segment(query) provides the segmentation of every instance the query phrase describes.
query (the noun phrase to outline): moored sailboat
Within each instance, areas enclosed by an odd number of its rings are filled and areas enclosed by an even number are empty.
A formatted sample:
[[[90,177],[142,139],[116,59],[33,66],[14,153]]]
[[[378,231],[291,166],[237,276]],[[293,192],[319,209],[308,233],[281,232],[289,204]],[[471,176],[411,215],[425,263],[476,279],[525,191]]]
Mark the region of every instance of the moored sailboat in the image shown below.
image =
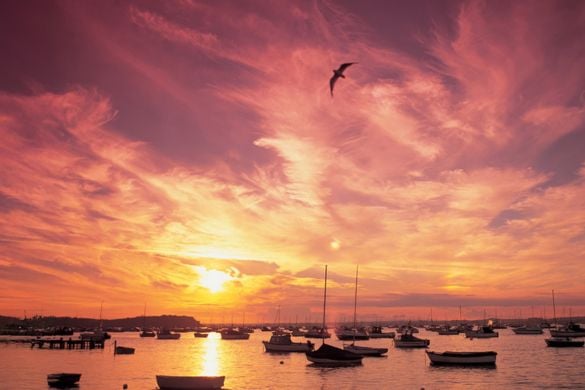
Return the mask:
[[[351,352],[365,357],[368,356],[381,356],[388,352],[388,348],[380,348],[363,346],[359,346],[355,344],[355,340],[358,339],[357,336],[358,335],[356,326],[357,304],[358,271],[359,266],[356,266],[355,290],[354,299],[354,325],[353,329],[354,333],[353,338],[353,342],[348,345],[344,345],[343,350]]]
[[[362,356],[330,345],[326,344],[324,338],[322,340],[322,344],[318,350],[306,352],[306,356],[309,361],[316,365],[325,366],[345,366],[358,365],[362,363]],[[323,303],[323,320],[322,329],[326,330],[326,302],[327,280],[327,266],[325,266],[324,302]]]

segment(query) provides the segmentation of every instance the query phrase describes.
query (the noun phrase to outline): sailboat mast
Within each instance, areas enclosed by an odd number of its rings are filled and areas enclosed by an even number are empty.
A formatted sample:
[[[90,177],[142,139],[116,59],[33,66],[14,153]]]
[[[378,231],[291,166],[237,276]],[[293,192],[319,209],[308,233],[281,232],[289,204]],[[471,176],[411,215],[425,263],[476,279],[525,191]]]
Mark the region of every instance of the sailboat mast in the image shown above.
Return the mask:
[[[323,318],[322,331],[321,329],[322,335],[322,342],[324,345],[325,335],[325,330],[326,314],[325,309],[326,311],[326,305],[327,277],[327,265],[325,265],[325,274],[324,291],[323,310]]]
[[[553,308],[553,316],[555,325],[556,327],[556,321],[557,323],[556,316],[556,308],[555,303],[554,288],[552,291]]]
[[[357,330],[356,325],[357,325],[356,322],[357,302],[357,297],[358,277],[358,273],[359,265],[357,265],[356,268],[355,286],[354,301],[354,314],[353,319],[354,325],[353,323],[354,331],[354,337],[355,339],[355,334]]]

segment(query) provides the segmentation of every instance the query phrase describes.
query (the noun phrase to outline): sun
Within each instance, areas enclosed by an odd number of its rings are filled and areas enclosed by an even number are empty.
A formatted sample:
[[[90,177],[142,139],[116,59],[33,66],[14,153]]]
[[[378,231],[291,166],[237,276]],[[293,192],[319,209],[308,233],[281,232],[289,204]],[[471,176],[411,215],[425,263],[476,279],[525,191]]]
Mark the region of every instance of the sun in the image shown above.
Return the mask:
[[[218,270],[210,269],[209,270],[204,267],[196,267],[197,271],[199,274],[199,285],[208,289],[210,292],[215,293],[222,291],[225,283],[233,279],[233,277],[227,273]]]

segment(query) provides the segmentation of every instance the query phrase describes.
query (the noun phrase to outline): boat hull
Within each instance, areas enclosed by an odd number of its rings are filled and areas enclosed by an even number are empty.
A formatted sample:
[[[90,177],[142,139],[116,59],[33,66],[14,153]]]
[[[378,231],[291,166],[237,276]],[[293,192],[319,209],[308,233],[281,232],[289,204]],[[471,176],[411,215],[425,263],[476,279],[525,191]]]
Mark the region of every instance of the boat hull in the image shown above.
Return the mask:
[[[371,356],[382,356],[388,352],[388,348],[380,348],[370,347],[351,345],[344,346],[344,350],[360,355],[364,357]]]
[[[448,365],[471,366],[495,366],[497,353],[492,351],[484,352],[450,352],[438,353],[430,351],[426,351],[427,355],[432,365]]]
[[[556,330],[550,329],[550,335],[553,337],[585,337],[585,332],[580,331],[562,330]]]
[[[545,341],[548,347],[565,348],[578,347],[582,347],[585,345],[585,341],[572,340],[567,338],[557,339],[551,338],[553,339],[545,339]]]
[[[157,335],[157,339],[164,340],[175,340],[180,338],[182,334],[178,333],[174,333],[172,334],[159,334]]]
[[[224,386],[225,376],[170,376],[156,375],[157,384],[161,390],[187,390],[210,389],[220,389]]]
[[[250,336],[248,333],[236,334],[223,334],[222,332],[221,337],[221,339],[226,340],[248,340]]]
[[[543,334],[543,330],[541,329],[531,329],[515,328],[517,329],[513,329],[513,331],[515,334],[522,335],[536,335]]]
[[[115,349],[115,354],[118,355],[128,355],[133,354],[135,353],[135,349],[130,347],[116,346]]]
[[[309,361],[316,365],[329,366],[347,366],[358,365],[362,363],[362,356],[327,344],[323,344],[317,351],[306,352],[306,356]]]
[[[58,388],[63,387],[71,387],[77,384],[81,378],[81,374],[75,373],[55,373],[47,375],[47,381],[49,386]]]
[[[313,348],[313,344],[305,343],[278,344],[267,342],[269,341],[263,341],[264,347],[265,345],[266,352],[275,352],[279,353],[294,352],[310,352]]]
[[[499,333],[495,332],[491,333],[487,333],[471,331],[466,331],[465,334],[466,338],[494,338],[499,337]]]
[[[404,341],[394,339],[394,346],[397,348],[426,348],[429,346],[430,342],[428,340],[408,341]]]

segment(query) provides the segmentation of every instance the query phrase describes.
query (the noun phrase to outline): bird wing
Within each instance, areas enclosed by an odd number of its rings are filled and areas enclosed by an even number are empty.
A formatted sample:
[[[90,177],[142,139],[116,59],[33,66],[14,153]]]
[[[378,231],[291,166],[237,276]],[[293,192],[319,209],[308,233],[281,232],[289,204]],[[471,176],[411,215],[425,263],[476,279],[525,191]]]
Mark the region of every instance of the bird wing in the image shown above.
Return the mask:
[[[333,90],[335,83],[339,77],[340,76],[335,75],[333,76],[332,76],[329,82],[330,86],[330,88],[331,96],[333,96]]]
[[[357,64],[357,62],[351,62],[349,63],[345,63],[341,64],[338,70],[340,72],[344,72],[344,70],[348,68],[350,66],[354,64]]]

